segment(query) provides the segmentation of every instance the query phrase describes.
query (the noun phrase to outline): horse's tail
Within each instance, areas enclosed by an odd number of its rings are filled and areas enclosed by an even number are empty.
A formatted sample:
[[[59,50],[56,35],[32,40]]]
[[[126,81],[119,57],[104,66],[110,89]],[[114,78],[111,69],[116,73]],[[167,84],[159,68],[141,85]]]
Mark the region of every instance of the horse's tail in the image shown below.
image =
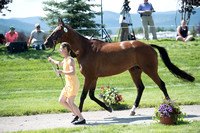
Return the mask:
[[[182,70],[181,70],[171,62],[167,52],[165,48],[161,47],[156,45],[150,44],[153,48],[157,48],[164,63],[170,71],[170,72],[179,78],[185,79],[191,82],[192,82],[196,79],[195,78],[186,72]]]

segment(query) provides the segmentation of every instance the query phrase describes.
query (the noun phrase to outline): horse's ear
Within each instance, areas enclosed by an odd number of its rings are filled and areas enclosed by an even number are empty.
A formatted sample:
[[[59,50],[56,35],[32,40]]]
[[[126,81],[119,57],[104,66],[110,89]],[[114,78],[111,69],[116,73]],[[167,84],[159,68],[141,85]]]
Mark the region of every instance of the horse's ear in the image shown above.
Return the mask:
[[[58,20],[58,24],[64,26],[64,23],[62,19],[60,17]]]

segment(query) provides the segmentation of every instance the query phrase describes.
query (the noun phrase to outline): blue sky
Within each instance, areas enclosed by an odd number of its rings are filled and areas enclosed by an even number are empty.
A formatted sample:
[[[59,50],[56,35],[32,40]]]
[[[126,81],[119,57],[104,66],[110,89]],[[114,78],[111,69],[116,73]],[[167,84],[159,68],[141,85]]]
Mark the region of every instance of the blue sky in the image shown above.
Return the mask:
[[[8,12],[4,10],[2,11],[7,14],[6,15],[5,17],[0,14],[0,18],[11,18],[16,17],[20,18],[36,16],[45,16],[45,12],[43,10],[43,6],[42,1],[49,1],[47,0],[13,0],[13,3],[9,4],[8,6],[10,10],[13,10],[10,12]],[[177,10],[177,1],[179,0],[149,0],[149,2],[153,4],[154,9],[158,12],[171,11]],[[111,11],[119,13],[121,10],[122,5],[124,1],[125,0],[102,0],[103,4],[103,10],[106,11]],[[138,7],[140,3],[141,3],[145,0],[130,0],[130,4],[128,5],[132,8],[131,9],[130,13],[136,13]],[[90,3],[95,3],[100,4],[101,2],[101,0],[91,0],[92,2]],[[100,8],[96,8],[93,10],[100,11]],[[62,1],[64,0],[57,0],[57,2]]]

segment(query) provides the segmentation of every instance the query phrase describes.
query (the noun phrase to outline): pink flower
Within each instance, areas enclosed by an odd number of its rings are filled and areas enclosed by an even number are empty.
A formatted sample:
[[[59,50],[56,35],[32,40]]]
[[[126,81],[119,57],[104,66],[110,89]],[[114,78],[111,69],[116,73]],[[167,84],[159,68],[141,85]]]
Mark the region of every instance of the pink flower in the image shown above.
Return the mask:
[[[110,86],[107,86],[107,88],[110,88]]]

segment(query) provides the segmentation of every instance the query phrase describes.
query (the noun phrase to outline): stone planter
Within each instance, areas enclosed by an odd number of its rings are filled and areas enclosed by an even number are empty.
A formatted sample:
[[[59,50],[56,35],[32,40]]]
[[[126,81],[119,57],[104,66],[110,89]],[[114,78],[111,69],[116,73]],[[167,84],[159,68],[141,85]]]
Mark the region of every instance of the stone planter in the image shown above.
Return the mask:
[[[176,120],[178,120],[174,117],[176,116],[170,116],[172,117],[167,116],[164,116],[160,117],[160,122],[163,124],[169,125],[173,125],[176,124]]]

